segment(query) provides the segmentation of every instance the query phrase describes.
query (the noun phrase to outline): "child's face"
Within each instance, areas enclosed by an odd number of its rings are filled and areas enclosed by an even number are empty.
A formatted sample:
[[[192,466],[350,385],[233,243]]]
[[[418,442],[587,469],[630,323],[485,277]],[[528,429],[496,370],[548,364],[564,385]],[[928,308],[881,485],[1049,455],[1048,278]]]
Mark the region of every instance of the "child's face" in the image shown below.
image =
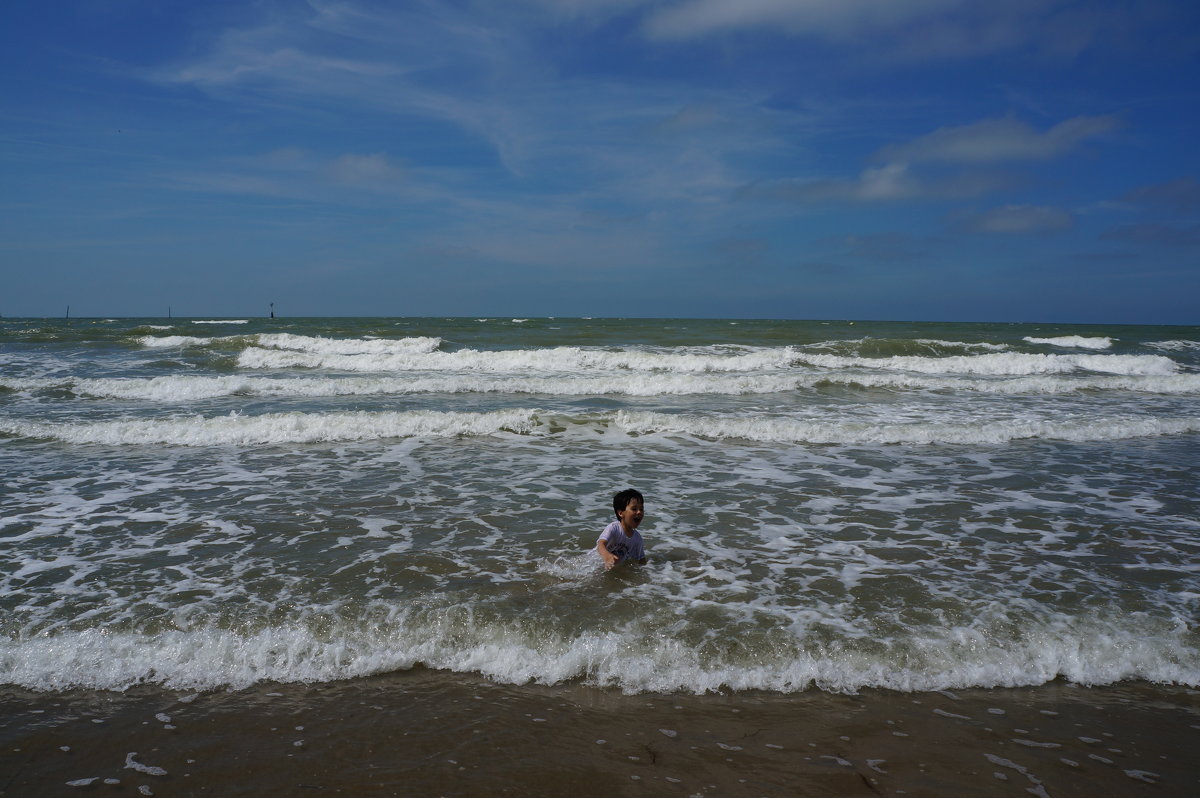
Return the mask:
[[[618,513],[618,517],[626,531],[633,532],[642,521],[644,514],[643,502],[636,498],[629,501],[624,510]]]

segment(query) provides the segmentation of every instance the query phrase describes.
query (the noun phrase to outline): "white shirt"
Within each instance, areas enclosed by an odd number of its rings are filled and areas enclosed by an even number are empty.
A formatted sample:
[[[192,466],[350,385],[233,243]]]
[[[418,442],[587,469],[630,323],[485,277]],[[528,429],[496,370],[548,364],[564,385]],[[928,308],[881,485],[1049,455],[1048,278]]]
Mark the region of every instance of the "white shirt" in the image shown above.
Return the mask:
[[[616,556],[618,560],[640,560],[645,558],[643,539],[639,531],[635,529],[631,536],[626,535],[620,521],[615,519],[603,531],[596,542],[603,540],[609,553]]]

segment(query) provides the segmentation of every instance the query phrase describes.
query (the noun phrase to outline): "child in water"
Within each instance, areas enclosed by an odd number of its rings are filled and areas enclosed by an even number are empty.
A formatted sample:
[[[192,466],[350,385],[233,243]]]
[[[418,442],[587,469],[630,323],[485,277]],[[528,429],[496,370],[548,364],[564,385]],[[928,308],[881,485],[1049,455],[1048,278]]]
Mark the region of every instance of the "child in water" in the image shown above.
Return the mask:
[[[604,561],[605,570],[610,570],[621,561],[634,560],[641,564],[646,562],[642,536],[637,530],[644,516],[644,502],[642,494],[631,488],[619,492],[613,496],[613,505],[617,520],[612,522],[603,530],[596,544],[596,549]]]

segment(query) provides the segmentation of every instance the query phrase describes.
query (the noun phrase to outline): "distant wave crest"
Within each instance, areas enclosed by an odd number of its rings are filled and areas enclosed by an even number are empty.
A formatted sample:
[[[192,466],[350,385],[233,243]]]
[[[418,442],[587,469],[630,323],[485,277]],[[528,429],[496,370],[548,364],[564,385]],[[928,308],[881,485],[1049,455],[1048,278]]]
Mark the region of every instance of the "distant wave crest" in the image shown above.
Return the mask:
[[[1175,374],[1163,376],[1085,376],[1056,374],[1016,377],[919,375],[878,371],[837,373],[705,374],[586,376],[512,376],[500,374],[451,374],[411,377],[379,376],[331,377],[192,376],[186,375],[140,378],[0,378],[0,390],[19,391],[62,390],[82,396],[173,403],[233,396],[298,397],[376,396],[442,393],[500,393],[557,396],[593,396],[604,395],[655,396],[715,394],[733,395],[762,394],[829,387],[967,392],[1013,395],[1050,395],[1092,391],[1125,391],[1167,395],[1200,394],[1200,374]]]
[[[952,423],[940,422],[887,423],[865,421],[824,421],[766,418],[711,417],[620,411],[617,418],[619,426],[629,432],[679,434],[721,439],[741,439],[764,442],[834,444],[998,444],[1024,439],[1083,441],[1115,440],[1160,435],[1174,435],[1200,431],[1200,418],[1167,419],[1126,417],[1092,418],[1076,421],[1050,421],[1038,419]]]
[[[931,421],[909,422],[886,419],[822,419],[779,416],[707,416],[619,410],[615,413],[559,415],[526,408],[474,413],[429,411],[389,412],[350,411],[317,413],[289,412],[248,415],[198,416],[67,423],[0,419],[0,434],[28,438],[52,439],[75,444],[207,446],[340,442],[386,439],[490,435],[504,433],[541,436],[578,433],[584,428],[600,433],[685,435],[706,438],[792,444],[997,444],[1026,439],[1096,441],[1200,432],[1200,418],[1169,418],[1120,416],[1057,420],[1035,417],[985,421]]]
[[[1109,337],[1086,337],[1073,335],[1071,336],[1064,336],[1043,338],[1039,337],[1024,337],[1023,340],[1028,343],[1054,346],[1065,348],[1080,348],[1096,350],[1103,350],[1111,348],[1113,344],[1113,339]]]
[[[438,437],[494,434],[504,431],[527,433],[536,425],[533,411],[512,410],[481,413],[425,411],[396,412],[270,413],[256,416],[235,414],[212,417],[195,416],[165,419],[140,419],[70,423],[25,421],[0,419],[0,433],[21,437],[53,439],[76,444],[205,446],[337,442],[409,437]]]

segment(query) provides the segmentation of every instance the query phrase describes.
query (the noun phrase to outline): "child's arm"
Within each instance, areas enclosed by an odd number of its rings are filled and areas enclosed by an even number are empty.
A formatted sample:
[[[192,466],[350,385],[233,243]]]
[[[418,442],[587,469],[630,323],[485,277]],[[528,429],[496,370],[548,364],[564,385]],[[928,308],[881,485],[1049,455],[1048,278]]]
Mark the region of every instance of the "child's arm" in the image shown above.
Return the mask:
[[[610,570],[615,566],[618,561],[617,557],[608,551],[605,541],[601,538],[597,543],[596,549],[604,561],[606,571]]]

